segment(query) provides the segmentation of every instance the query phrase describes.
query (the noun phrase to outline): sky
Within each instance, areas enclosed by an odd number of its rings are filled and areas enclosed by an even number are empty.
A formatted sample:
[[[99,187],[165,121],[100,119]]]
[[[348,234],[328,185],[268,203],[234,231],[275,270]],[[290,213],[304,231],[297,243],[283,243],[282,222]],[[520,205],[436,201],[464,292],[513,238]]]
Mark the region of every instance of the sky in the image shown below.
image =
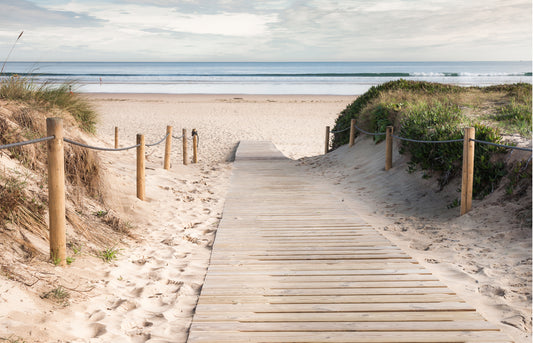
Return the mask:
[[[9,57],[9,61],[473,61],[532,60],[532,0],[268,0],[264,1],[244,0],[0,0],[0,60],[6,59],[20,32],[25,31]]]

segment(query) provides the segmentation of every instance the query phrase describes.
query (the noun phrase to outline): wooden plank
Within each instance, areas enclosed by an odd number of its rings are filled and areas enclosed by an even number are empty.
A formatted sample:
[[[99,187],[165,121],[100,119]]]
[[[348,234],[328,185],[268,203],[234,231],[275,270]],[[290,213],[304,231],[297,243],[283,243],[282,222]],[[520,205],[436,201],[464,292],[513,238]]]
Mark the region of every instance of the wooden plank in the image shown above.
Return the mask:
[[[228,275],[245,275],[249,276],[256,275],[283,276],[321,276],[328,275],[332,276],[351,275],[406,275],[410,274],[431,275],[429,271],[421,268],[417,269],[359,269],[327,270],[320,269],[306,270],[292,270],[288,269],[282,270],[271,270],[270,268],[260,269],[255,269],[251,270],[247,268],[243,268],[228,266],[227,267],[210,270],[209,276]]]
[[[417,303],[440,302],[461,302],[462,300],[455,295],[446,294],[400,295],[373,295],[363,294],[361,295],[326,295],[304,296],[300,295],[286,296],[274,296],[270,295],[258,296],[254,295],[250,296],[240,295],[222,295],[212,296],[204,295],[199,300],[199,304],[224,304],[247,303],[292,304],[346,304],[369,303]]]
[[[258,295],[287,296],[294,295],[298,296],[319,295],[326,295],[330,296],[337,295],[363,295],[367,296],[380,295],[392,295],[415,294],[421,295],[428,294],[456,294],[444,285],[440,287],[430,287],[422,288],[418,287],[412,288],[398,288],[394,287],[390,288],[339,288],[335,289],[327,288],[292,288],[294,289],[281,288],[275,289],[262,287],[232,288],[220,288],[204,287],[200,299],[204,296],[217,295],[222,296],[245,295]]]
[[[268,304],[247,304],[243,303],[233,304],[197,304],[196,313],[219,312],[245,312],[268,313],[291,313],[296,312],[301,313],[346,312],[406,312],[413,311],[417,312],[436,311],[476,311],[473,307],[463,302],[448,302],[444,303],[382,303],[368,304],[364,303],[360,304]]]
[[[195,313],[194,318],[194,322],[210,322],[214,321],[229,322],[274,322],[278,323],[293,322],[375,322],[404,321],[445,321],[468,320],[476,320],[483,321],[482,317],[474,311],[439,311],[413,312],[348,312],[300,313],[296,312],[278,313],[233,312],[223,312]]]
[[[408,281],[438,281],[438,279],[432,275],[428,274],[424,274],[420,275],[416,274],[398,275],[392,275],[388,274],[384,275],[374,275],[337,275],[333,278],[330,274],[325,276],[305,275],[254,275],[254,282],[268,282],[291,283],[303,282],[307,283],[320,282],[383,282]],[[234,275],[230,276],[226,275],[214,275],[210,274],[205,278],[211,283],[250,283],[250,275]]]
[[[259,281],[251,280],[245,283],[239,282],[212,282],[208,279],[204,285],[214,288],[233,288],[237,287],[241,289],[254,288],[260,288],[258,287],[277,289],[319,289],[330,288],[328,289],[369,288],[413,288],[438,287],[440,286],[445,287],[445,285],[439,281],[407,281],[385,282],[381,281],[373,282],[339,282],[334,279],[326,282],[318,282],[308,283],[302,282],[298,283],[292,282],[277,282],[267,283],[263,281]]]
[[[228,272],[236,272],[244,270],[252,272],[260,271],[285,272],[303,273],[309,271],[325,271],[333,273],[341,271],[365,271],[370,273],[373,271],[379,272],[380,270],[403,269],[415,269],[430,273],[425,268],[417,263],[409,261],[406,262],[402,260],[401,262],[377,261],[373,261],[373,263],[355,263],[351,261],[346,261],[342,264],[327,262],[326,263],[316,262],[312,264],[292,264],[272,263],[268,265],[263,264],[259,265],[251,264],[224,264],[222,263],[209,266],[209,272],[221,271]]]
[[[253,332],[291,332],[295,331],[316,332],[325,331],[332,332],[336,331],[353,332],[367,332],[371,331],[392,332],[410,331],[414,332],[421,331],[432,331],[436,332],[457,331],[499,331],[493,325],[485,321],[428,321],[424,322],[420,321],[384,322],[295,322],[279,323],[267,322],[263,323],[253,322],[197,322],[192,325],[191,330],[195,331],[230,331]]]
[[[254,265],[284,265],[305,264],[309,264],[317,262],[336,264],[343,265],[344,262],[368,263],[372,263],[374,262],[379,263],[386,262],[390,263],[397,262],[409,262],[416,263],[416,261],[410,258],[390,258],[386,259],[372,258],[357,258],[335,259],[300,259],[293,259],[289,260],[275,259],[249,260],[245,262]],[[242,260],[238,259],[214,259],[209,263],[214,264],[233,265],[237,264],[242,264]]]
[[[351,332],[293,332],[289,333],[283,332],[227,332],[221,331],[209,332],[193,331],[189,336],[189,342],[231,342],[235,343],[246,342],[305,342],[309,343],[316,342],[334,342],[341,343],[348,342],[352,343],[359,342],[390,342],[394,343],[409,342],[513,342],[504,335],[496,332],[478,331],[470,331],[448,332],[437,331],[421,332],[366,332],[363,334],[355,334]]]

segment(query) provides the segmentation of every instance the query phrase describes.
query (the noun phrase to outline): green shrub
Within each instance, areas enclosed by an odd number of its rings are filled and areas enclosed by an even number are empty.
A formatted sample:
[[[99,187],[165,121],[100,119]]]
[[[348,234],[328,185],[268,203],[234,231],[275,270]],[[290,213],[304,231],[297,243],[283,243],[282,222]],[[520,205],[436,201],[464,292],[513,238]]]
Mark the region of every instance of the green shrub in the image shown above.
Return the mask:
[[[501,109],[502,120],[518,120],[523,127],[531,128],[531,85],[523,84],[493,86],[485,88],[473,87],[468,88],[442,84],[415,81],[397,80],[373,87],[345,108],[337,119],[334,130],[341,130],[349,126],[351,119],[356,119],[358,126],[372,132],[385,132],[387,126],[393,125],[398,135],[406,138],[431,141],[462,140],[464,136],[464,127],[471,126],[476,127],[476,139],[501,144],[501,137],[497,129],[475,121],[475,117],[469,118],[463,112],[463,108],[467,112],[471,110],[484,92],[495,92],[494,96],[490,95],[489,99],[501,99],[503,92],[507,100],[510,96],[512,101]],[[411,172],[417,168],[438,174],[438,182],[442,189],[452,178],[460,173],[462,166],[463,142],[428,144],[402,141],[400,145],[400,153],[410,155],[411,160],[408,164]],[[494,155],[505,151],[505,149],[476,143],[473,193],[475,197],[482,197],[491,192],[505,174],[505,166],[503,162],[498,162]],[[349,131],[334,135],[333,148],[348,143]],[[374,137],[376,142],[383,140],[384,136]]]
[[[350,126],[351,119],[358,120],[360,114],[371,101],[379,97],[379,95],[387,91],[402,90],[410,92],[415,92],[427,94],[440,94],[459,93],[465,90],[463,87],[437,83],[414,81],[410,81],[403,79],[387,82],[380,85],[371,87],[367,92],[359,96],[353,103],[349,105],[342,111],[337,119],[333,130],[341,130]],[[349,137],[349,132],[347,131],[335,135],[332,144],[333,149],[348,143]],[[370,130],[371,128],[366,128]]]
[[[463,139],[463,132],[461,128],[464,121],[460,109],[452,104],[445,104],[437,102],[432,104],[419,104],[412,106],[404,113],[399,130],[399,136],[412,139],[433,141]],[[452,143],[426,144],[402,141],[400,147],[400,154],[409,153],[411,156],[411,161],[416,164],[424,170],[437,171],[442,173],[439,179],[441,187],[447,184],[450,178],[455,175],[458,167],[460,167],[460,161],[462,157],[463,142]]]

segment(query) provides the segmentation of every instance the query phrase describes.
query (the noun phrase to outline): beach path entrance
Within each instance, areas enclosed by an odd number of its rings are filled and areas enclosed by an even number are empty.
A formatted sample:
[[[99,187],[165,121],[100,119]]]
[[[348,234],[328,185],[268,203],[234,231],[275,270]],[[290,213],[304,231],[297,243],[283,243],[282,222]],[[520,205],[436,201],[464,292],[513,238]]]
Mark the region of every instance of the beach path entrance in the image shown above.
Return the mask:
[[[293,161],[286,158],[269,142],[244,141],[238,147],[230,186],[222,219],[217,232],[209,267],[190,330],[188,342],[434,342],[512,342],[508,338],[423,267],[351,211],[320,179],[309,175]]]

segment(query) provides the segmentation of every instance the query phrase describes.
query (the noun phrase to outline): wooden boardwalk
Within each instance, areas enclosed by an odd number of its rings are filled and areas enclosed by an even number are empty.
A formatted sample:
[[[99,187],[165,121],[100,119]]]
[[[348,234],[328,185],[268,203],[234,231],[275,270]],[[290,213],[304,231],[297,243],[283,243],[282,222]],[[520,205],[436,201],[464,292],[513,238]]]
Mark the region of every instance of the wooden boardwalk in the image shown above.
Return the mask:
[[[212,253],[211,261],[191,327],[188,342],[446,342],[512,342],[500,330],[482,318],[477,312],[414,260],[353,213],[321,183],[307,176],[269,142],[241,142],[237,152],[230,189]]]

